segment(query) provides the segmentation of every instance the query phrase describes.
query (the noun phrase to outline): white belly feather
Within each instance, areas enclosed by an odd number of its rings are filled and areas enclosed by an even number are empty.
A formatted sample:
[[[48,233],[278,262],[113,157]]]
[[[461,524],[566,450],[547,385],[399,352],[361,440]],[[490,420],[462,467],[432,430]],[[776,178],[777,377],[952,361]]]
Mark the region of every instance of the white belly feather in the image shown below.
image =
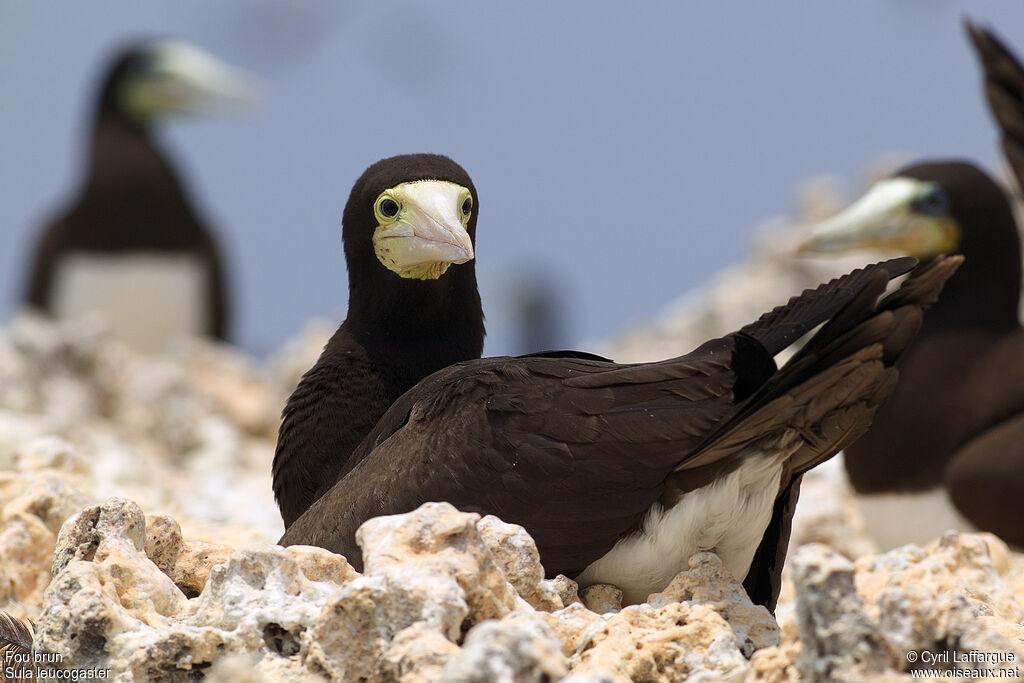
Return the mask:
[[[726,476],[686,495],[668,511],[658,505],[651,509],[637,534],[619,541],[608,553],[588,566],[577,579],[580,584],[609,583],[622,589],[624,603],[633,604],[643,602],[649,594],[663,590],[678,573],[686,568],[690,557],[698,551],[714,551],[738,581],[743,581],[771,518],[776,497],[779,491],[781,472],[788,453],[747,456],[742,465]]]
[[[930,491],[913,493],[857,494],[856,501],[870,535],[883,552],[910,543],[922,546],[937,538],[949,530],[973,532],[978,530],[957,511],[944,488],[938,488]]]
[[[201,263],[193,255],[144,253],[112,254],[77,252],[61,257],[56,267],[51,302],[54,316],[61,319],[74,319],[88,313],[99,312],[106,317],[114,335],[132,347],[145,352],[162,351],[177,338],[205,334],[208,317],[207,293],[210,284]]]

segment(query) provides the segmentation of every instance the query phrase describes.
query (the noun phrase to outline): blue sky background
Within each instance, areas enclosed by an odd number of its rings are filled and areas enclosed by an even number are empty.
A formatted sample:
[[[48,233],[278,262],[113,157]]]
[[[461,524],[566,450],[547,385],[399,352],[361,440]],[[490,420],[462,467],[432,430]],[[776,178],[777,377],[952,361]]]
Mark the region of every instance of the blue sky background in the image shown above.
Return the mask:
[[[964,15],[983,20],[1024,53],[1024,3],[935,0],[871,0],[860,2],[613,3],[584,1],[456,2],[272,2],[268,0],[32,2],[0,1],[0,271],[0,314],[7,317],[17,305],[33,229],[75,190],[81,171],[85,121],[91,109],[96,79],[113,47],[134,37],[184,37],[261,76],[268,92],[261,110],[229,120],[173,122],[159,135],[229,252],[236,304],[234,338],[256,354],[274,349],[313,316],[342,319],[348,291],[340,240],[340,216],[351,185],[366,166],[384,156],[421,150],[449,154],[467,168],[479,189],[478,271],[488,322],[488,355],[518,351],[512,302],[520,289],[541,281],[556,294],[564,315],[558,345],[575,346],[650,318],[673,299],[743,255],[756,224],[788,211],[795,185],[814,174],[833,173],[855,188],[866,165],[883,153],[971,158],[994,170],[1000,166],[995,134],[981,98],[978,69],[959,22]]]

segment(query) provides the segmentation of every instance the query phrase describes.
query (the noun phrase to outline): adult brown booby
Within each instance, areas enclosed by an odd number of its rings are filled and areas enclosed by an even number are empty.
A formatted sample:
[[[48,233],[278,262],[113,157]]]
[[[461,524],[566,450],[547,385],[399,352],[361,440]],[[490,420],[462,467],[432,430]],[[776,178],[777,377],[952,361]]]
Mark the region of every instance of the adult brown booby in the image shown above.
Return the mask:
[[[200,49],[181,42],[163,40],[131,46],[116,57],[103,78],[95,111],[85,177],[78,195],[62,213],[45,226],[38,239],[25,297],[29,304],[58,318],[73,318],[94,310],[104,313],[115,336],[142,351],[159,351],[180,336],[204,335],[224,339],[229,315],[223,263],[217,242],[192,205],[172,165],[156,145],[151,132],[158,121],[175,114],[202,114],[217,106],[247,101],[253,91],[250,79]]]
[[[347,458],[397,398],[426,376],[456,362],[480,357],[484,346],[484,318],[475,277],[474,246],[479,203],[471,178],[459,165],[445,156],[421,154],[388,158],[369,167],[355,183],[344,211],[342,234],[349,278],[349,307],[346,319],[328,342],[316,364],[304,376],[286,404],[273,463],[273,486],[286,528],[351,467]]]
[[[441,501],[523,525],[536,541],[548,575],[567,574],[586,584],[604,582],[622,587],[626,601],[637,602],[666,585],[698,550],[715,550],[756,601],[774,608],[801,475],[857,438],[896,382],[895,360],[917,332],[923,308],[933,301],[959,260],[939,259],[912,275],[899,290],[880,300],[890,279],[913,268],[914,259],[899,259],[862,269],[795,298],[733,334],[710,341],[688,355],[654,363],[622,365],[588,354],[557,352],[463,361],[434,372],[399,397],[351,453],[340,448],[341,467],[334,464],[319,480],[326,491],[290,525],[279,543],[317,545],[345,555],[356,567],[362,567],[354,531],[367,518],[409,511],[426,501]],[[343,231],[352,287],[350,311],[383,307],[369,335],[355,349],[345,326],[338,332],[344,343],[328,365],[323,357],[289,405],[281,440],[301,444],[288,447],[287,466],[315,478],[344,422],[363,397],[338,382],[341,357],[362,377],[385,374],[389,365],[436,354],[440,320],[481,320],[478,295],[465,267],[472,241],[467,212],[476,202],[469,180],[420,169],[420,156],[382,161],[359,180],[346,208]],[[777,370],[773,357],[820,324],[821,328],[785,366]]]
[[[949,280],[941,299],[928,314],[918,338],[898,364],[901,381],[865,436],[846,449],[844,462],[872,535],[884,547],[926,542],[950,528],[988,530],[1017,545],[1024,545],[1024,402],[1024,333],[1017,318],[1022,275],[1019,232],[1006,193],[987,175],[969,162],[957,161],[914,163],[873,186],[866,195],[843,213],[816,227],[802,249],[806,252],[830,252],[863,247],[890,248],[926,261],[942,254],[963,254],[965,265]],[[1003,149],[1019,180],[1024,180],[1024,68],[991,32],[967,24],[967,29],[984,67],[987,100],[1001,128]]]

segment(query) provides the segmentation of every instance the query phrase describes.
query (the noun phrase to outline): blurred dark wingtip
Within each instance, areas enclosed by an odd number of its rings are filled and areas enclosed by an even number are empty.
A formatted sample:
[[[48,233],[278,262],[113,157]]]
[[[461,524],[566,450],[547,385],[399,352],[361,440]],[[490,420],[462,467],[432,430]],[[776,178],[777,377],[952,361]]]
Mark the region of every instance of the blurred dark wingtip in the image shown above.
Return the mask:
[[[999,127],[1004,154],[1013,171],[1019,186],[1024,187],[1024,66],[1009,47],[990,29],[965,19],[965,27],[983,69],[984,81],[984,93],[991,113]]]
[[[6,653],[11,652],[17,654],[29,655],[32,650],[33,632],[32,623],[17,619],[5,612],[0,612],[0,662],[7,659]],[[7,680],[0,676],[0,681]]]

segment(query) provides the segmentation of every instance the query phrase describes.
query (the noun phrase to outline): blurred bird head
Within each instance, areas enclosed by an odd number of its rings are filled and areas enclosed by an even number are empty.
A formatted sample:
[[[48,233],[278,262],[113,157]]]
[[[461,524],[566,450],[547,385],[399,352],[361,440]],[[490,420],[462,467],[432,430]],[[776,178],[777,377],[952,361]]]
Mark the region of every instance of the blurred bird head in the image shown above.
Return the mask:
[[[118,54],[108,72],[100,95],[100,110],[115,112],[138,124],[146,124],[171,115],[205,115],[241,106],[250,106],[258,100],[260,86],[254,77],[225,63],[204,50],[185,42],[173,40],[157,40],[134,44]]]
[[[987,246],[1005,242],[1001,235],[1013,224],[1012,215],[1005,193],[990,177],[971,163],[959,161],[918,163],[904,168],[873,185],[866,194],[841,213],[813,227],[808,237],[798,248],[799,254],[830,253],[866,248],[885,249],[927,260],[939,254],[972,252],[974,243]],[[1015,245],[1007,243],[1006,247],[1012,250]]]

